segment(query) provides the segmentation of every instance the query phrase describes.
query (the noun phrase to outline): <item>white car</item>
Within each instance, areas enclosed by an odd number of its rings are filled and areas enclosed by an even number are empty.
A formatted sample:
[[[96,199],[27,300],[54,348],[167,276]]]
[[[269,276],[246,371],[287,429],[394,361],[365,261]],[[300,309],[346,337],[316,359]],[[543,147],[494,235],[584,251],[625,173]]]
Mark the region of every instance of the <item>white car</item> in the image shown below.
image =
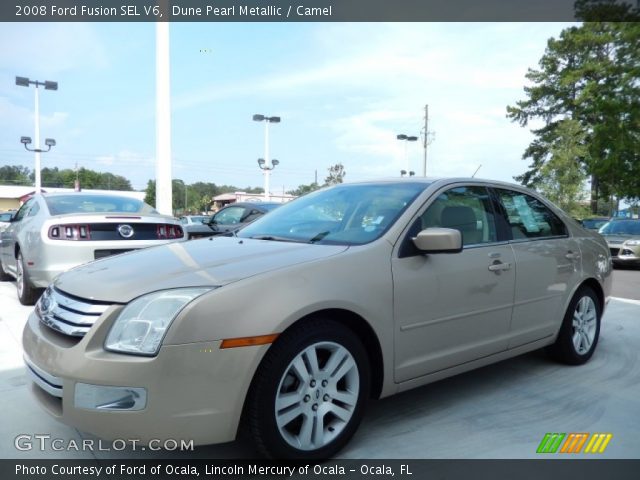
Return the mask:
[[[0,233],[0,280],[16,279],[18,296],[21,303],[27,305],[35,303],[40,289],[48,286],[57,275],[76,266],[107,256],[156,245],[185,239],[183,229],[175,218],[161,215],[150,206],[139,200],[124,195],[77,192],[65,194],[37,194],[24,203],[12,218],[8,227]]]

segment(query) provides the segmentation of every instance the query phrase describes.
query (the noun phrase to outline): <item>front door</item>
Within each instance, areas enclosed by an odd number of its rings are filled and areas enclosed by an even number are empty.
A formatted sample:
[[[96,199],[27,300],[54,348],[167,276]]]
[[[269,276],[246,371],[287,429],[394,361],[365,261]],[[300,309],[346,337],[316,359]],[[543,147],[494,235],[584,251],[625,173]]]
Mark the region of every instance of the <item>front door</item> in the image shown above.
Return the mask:
[[[496,214],[488,190],[482,186],[461,186],[442,191],[427,207],[414,224],[410,236],[425,228],[434,227],[455,228],[462,232],[463,248],[461,253],[424,255],[416,252],[394,256],[392,263],[394,287],[395,344],[395,381],[401,382],[478,359],[507,349],[509,328],[512,313],[515,279],[514,253],[508,242],[499,242],[496,225]]]

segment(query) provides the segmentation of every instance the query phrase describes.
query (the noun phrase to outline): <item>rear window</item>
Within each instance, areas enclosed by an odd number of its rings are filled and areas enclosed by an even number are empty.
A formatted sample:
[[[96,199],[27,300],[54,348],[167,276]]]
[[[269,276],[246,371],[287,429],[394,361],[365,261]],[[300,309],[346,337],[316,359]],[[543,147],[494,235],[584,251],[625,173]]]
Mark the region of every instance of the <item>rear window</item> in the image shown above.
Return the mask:
[[[49,210],[52,215],[57,215],[79,213],[126,213],[147,214],[158,213],[151,206],[137,199],[122,196],[110,195],[99,195],[71,194],[67,195],[46,196],[45,199]]]

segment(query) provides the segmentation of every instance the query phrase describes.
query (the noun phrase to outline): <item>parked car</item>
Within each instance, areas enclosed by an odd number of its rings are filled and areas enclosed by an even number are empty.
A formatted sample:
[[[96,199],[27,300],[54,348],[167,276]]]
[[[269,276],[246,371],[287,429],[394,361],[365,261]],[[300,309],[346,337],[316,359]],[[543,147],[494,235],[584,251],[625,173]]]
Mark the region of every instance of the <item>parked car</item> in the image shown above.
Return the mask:
[[[4,230],[8,227],[15,212],[4,212],[0,213],[0,232]]]
[[[104,438],[189,439],[197,445],[232,441],[243,423],[260,452],[271,457],[317,459],[335,455],[356,432],[368,398],[380,398],[543,347],[555,358],[573,366],[587,362],[595,351],[612,281],[609,249],[600,234],[588,232],[539,195],[516,185],[472,179],[406,179],[338,185],[308,194],[278,208],[239,231],[236,237],[219,236],[206,241],[184,242],[100,260],[59,275],[39,301],[23,332],[24,353],[38,401],[61,421]]]
[[[608,217],[590,217],[581,220],[580,222],[583,227],[587,229],[597,231],[608,222],[609,222],[610,218]]]
[[[226,206],[210,217],[203,222],[186,225],[185,228],[188,238],[191,239],[221,235],[229,235],[255,220],[265,214],[280,206],[280,203],[270,202],[237,202]]]
[[[47,287],[58,274],[78,265],[111,255],[160,244],[184,239],[183,229],[176,219],[158,214],[153,208],[143,202],[130,197],[115,194],[111,195],[78,192],[65,194],[37,194],[24,203],[12,219],[9,227],[0,234],[0,280],[16,279],[18,297],[22,304],[33,305],[41,289]]]
[[[614,265],[627,265],[640,266],[640,219],[613,219],[602,227],[599,232],[605,239],[609,247]]]
[[[196,225],[200,225],[209,219],[209,215],[187,215],[179,218],[180,221],[183,226]]]

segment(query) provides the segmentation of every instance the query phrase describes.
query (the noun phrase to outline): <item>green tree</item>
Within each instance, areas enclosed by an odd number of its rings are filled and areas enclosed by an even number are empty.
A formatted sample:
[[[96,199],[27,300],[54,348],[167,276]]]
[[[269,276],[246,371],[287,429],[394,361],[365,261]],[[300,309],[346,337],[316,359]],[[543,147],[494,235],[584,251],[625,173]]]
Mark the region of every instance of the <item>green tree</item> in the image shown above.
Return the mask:
[[[145,195],[144,202],[151,206],[155,207],[156,203],[156,184],[155,180],[149,179],[145,191]]]
[[[583,217],[587,213],[581,202],[584,196],[583,191],[584,184],[587,177],[584,167],[588,160],[588,149],[585,144],[586,135],[577,121],[568,119],[559,122],[557,130],[557,138],[550,147],[550,158],[540,169],[541,180],[539,188],[550,200],[575,217]]]
[[[21,185],[28,186],[33,184],[31,177],[31,170],[27,167],[23,166],[5,165],[0,168],[0,184],[13,185]]]
[[[299,185],[296,189],[285,192],[288,194],[297,196],[301,196],[314,191],[320,188],[320,187],[317,183],[313,182],[312,183],[307,185],[303,184]]]
[[[329,173],[325,180],[325,185],[330,186],[328,185],[333,185],[343,183],[346,173],[342,164],[343,163],[338,163],[328,168]]]
[[[542,167],[552,158],[552,151],[562,136],[561,125],[567,119],[577,122],[584,133],[584,144],[587,150],[580,160],[585,172],[590,176],[592,185],[591,210],[597,212],[597,198],[614,195],[620,198],[640,198],[640,72],[640,22],[605,22],[593,21],[563,30],[558,39],[550,38],[538,69],[529,69],[526,78],[533,84],[524,88],[527,98],[507,108],[507,117],[525,127],[533,119],[543,120],[544,126],[533,131],[535,138],[523,154],[523,158],[532,160],[529,170],[514,179],[530,187],[540,187],[549,173],[549,168]],[[578,13],[584,18],[595,18],[596,7],[606,6],[612,2],[598,2],[586,0],[578,3]],[[619,13],[625,18],[632,18],[638,11],[626,9]]]

